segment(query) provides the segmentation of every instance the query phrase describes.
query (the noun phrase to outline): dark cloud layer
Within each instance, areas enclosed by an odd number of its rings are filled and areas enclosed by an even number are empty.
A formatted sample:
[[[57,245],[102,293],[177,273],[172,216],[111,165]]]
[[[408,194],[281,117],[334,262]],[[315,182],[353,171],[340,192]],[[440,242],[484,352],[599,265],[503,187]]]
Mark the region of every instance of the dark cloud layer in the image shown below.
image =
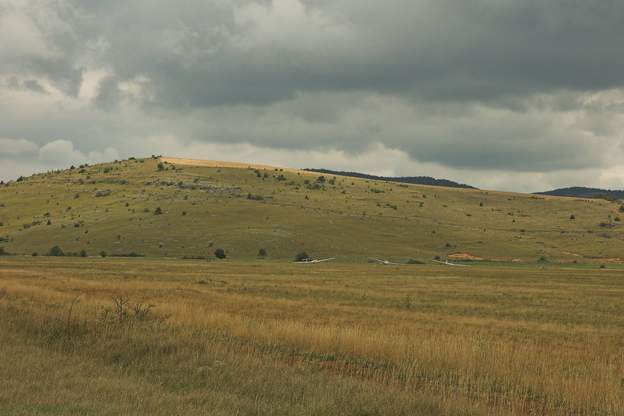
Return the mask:
[[[251,146],[271,152],[343,152],[338,164],[359,166],[371,171],[392,168],[392,162],[380,156],[380,163],[362,156],[380,147],[405,156],[408,161],[393,170],[441,167],[443,174],[463,176],[472,171],[476,180],[492,171],[554,183],[576,171],[596,175],[595,183],[624,184],[618,164],[624,149],[622,133],[624,98],[624,1],[581,2],[577,0],[391,0],[263,0],[104,1],[88,0],[0,0],[0,109],[7,117],[0,126],[0,159],[22,139],[40,148],[59,140],[76,147],[69,154],[85,160],[117,152],[122,155],[150,146],[147,155],[176,142],[183,154],[194,146]],[[51,159],[38,156],[38,164],[49,167]],[[523,186],[509,179],[504,185],[523,190]],[[23,160],[33,161],[32,148]],[[358,161],[366,159],[370,166],[360,166]]]
[[[624,3],[617,1],[591,3],[566,0],[544,1],[474,0],[460,2],[445,0],[375,2],[365,1],[308,2],[305,8],[296,1],[280,0],[259,5],[248,2],[188,2],[173,7],[170,2],[120,2],[106,8],[82,6],[93,15],[84,36],[94,39],[104,36],[110,46],[103,57],[123,80],[146,74],[153,82],[158,104],[201,106],[240,104],[259,104],[291,98],[296,91],[366,90],[430,100],[486,100],[508,95],[523,95],[567,89],[583,91],[620,87],[624,81],[624,50],[619,46],[624,38]]]

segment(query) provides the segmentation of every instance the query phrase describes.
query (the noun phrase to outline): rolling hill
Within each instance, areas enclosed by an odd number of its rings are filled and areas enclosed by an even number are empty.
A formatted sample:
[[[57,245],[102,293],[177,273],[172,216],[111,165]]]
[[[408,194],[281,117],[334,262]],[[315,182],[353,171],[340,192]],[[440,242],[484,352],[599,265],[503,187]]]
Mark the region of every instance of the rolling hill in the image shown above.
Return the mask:
[[[323,174],[353,177],[370,180],[414,184],[458,188],[473,189],[477,189],[477,188],[445,179],[439,179],[427,176],[399,177],[389,177],[366,174],[356,172],[342,171],[337,171],[326,169],[319,169],[312,168],[304,170]]]
[[[85,251],[87,255],[143,255],[149,257],[212,257],[216,248],[223,248],[230,259],[255,260],[260,249],[266,250],[268,258],[290,260],[303,250],[313,257],[337,257],[339,261],[363,262],[372,257],[404,261],[411,259],[430,261],[433,257],[523,262],[534,262],[543,257],[549,261],[619,262],[624,250],[624,235],[619,204],[602,200],[588,200],[397,183],[257,165],[167,158],[148,158],[127,160],[38,174],[0,186],[0,246],[5,253],[28,255],[32,253],[44,254],[57,245],[66,253]]]
[[[541,195],[561,196],[583,198],[597,198],[609,200],[624,200],[624,191],[618,190],[609,190],[596,188],[580,187],[569,187],[565,188],[561,188],[549,191],[536,193],[536,194]]]

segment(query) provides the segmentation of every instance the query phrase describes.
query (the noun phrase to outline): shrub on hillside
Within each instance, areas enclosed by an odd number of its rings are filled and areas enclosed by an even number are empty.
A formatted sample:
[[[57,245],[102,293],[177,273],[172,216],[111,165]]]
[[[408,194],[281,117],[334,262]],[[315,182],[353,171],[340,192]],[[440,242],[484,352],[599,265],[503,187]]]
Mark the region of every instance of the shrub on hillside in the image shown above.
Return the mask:
[[[258,257],[265,257],[269,254],[267,252],[264,248],[260,248],[258,253]]]
[[[51,248],[48,253],[48,256],[63,256],[65,255],[62,249],[58,246],[55,246]]]
[[[106,251],[102,251],[98,254],[100,254],[100,256],[104,258],[108,256],[107,255]]]
[[[219,259],[225,259],[227,256],[224,249],[220,248],[219,248],[214,251],[214,253],[215,257]]]
[[[128,253],[123,253],[111,254],[111,257],[146,257],[143,254],[135,252],[130,252]]]
[[[163,212],[161,208],[159,207],[157,207],[154,211],[154,215],[161,215]]]
[[[81,250],[79,255],[81,256],[79,257],[87,257],[87,254],[85,250],[83,250],[85,249]]]
[[[310,256],[305,252],[299,252],[295,257],[295,261],[299,262],[303,261],[307,261],[310,260]]]
[[[4,248],[5,247],[0,247],[0,256],[5,256],[9,254]]]
[[[249,200],[253,200],[260,201],[264,200],[264,197],[261,195],[254,195],[250,193],[248,193],[247,198]]]

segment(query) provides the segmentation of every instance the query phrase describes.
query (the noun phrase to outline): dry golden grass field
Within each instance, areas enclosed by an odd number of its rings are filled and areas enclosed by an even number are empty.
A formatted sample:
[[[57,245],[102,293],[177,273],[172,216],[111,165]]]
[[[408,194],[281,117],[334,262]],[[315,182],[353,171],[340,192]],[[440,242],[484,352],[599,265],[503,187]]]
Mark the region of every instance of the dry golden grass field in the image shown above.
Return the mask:
[[[621,270],[545,265],[474,265],[466,268],[437,265],[382,266],[373,264],[333,263],[306,265],[277,261],[190,261],[167,259],[64,258],[12,256],[0,258],[0,415],[13,415],[559,415],[624,415],[624,275]]]

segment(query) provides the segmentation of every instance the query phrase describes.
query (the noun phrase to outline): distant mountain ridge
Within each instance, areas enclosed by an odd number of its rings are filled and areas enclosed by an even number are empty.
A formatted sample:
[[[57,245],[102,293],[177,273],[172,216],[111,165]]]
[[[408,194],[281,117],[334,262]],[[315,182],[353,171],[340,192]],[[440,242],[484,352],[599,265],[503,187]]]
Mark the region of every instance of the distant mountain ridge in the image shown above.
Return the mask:
[[[323,174],[341,176],[353,177],[363,179],[383,181],[400,183],[437,186],[454,188],[473,189],[479,189],[472,186],[445,179],[439,179],[427,176],[403,177],[391,177],[379,176],[355,172],[345,171],[337,171],[326,169],[319,169],[309,168],[304,170]]]
[[[608,190],[596,188],[582,187],[566,187],[544,192],[535,193],[540,195],[561,196],[584,198],[598,198],[610,200],[624,200],[624,190]]]

